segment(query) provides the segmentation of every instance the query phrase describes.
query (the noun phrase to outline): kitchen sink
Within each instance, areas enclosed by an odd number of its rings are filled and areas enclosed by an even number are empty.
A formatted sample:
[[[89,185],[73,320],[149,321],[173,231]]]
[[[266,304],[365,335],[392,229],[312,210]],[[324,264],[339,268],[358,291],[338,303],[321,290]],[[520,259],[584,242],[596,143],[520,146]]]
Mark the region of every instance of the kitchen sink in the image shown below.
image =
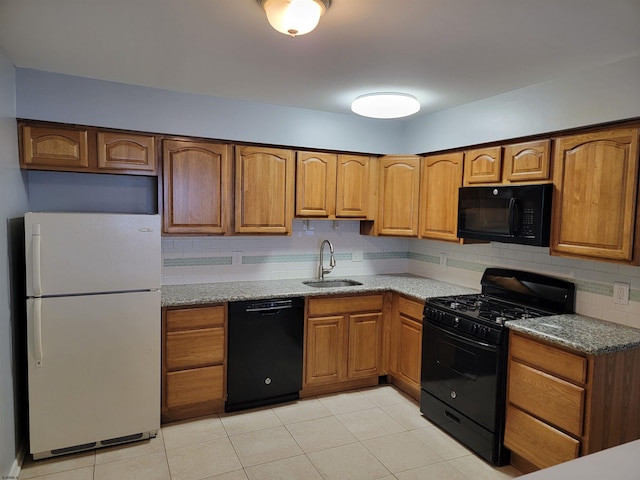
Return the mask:
[[[301,283],[311,287],[325,288],[336,287],[340,287],[355,286],[362,285],[362,283],[356,281],[350,280],[339,280],[321,280],[305,281]]]

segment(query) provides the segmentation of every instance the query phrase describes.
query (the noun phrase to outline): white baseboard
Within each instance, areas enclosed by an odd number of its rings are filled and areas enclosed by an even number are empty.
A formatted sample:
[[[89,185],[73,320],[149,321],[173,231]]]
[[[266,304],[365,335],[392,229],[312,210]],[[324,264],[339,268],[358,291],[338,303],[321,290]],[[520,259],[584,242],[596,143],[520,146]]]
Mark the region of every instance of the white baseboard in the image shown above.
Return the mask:
[[[17,454],[17,458],[14,461],[12,465],[8,475],[1,478],[4,480],[17,480],[19,476],[21,469],[26,453],[26,444],[27,443],[23,442]]]

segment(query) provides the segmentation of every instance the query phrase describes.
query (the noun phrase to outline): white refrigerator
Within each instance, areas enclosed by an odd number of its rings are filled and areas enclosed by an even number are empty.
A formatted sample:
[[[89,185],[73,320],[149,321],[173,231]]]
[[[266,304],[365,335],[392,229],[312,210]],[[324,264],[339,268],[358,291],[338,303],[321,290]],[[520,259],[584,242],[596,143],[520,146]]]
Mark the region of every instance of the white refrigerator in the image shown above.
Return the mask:
[[[153,437],[160,426],[161,352],[161,313],[160,308],[161,258],[160,217],[156,215],[135,215],[87,213],[26,213],[25,231],[27,294],[27,336],[30,451],[36,459]]]

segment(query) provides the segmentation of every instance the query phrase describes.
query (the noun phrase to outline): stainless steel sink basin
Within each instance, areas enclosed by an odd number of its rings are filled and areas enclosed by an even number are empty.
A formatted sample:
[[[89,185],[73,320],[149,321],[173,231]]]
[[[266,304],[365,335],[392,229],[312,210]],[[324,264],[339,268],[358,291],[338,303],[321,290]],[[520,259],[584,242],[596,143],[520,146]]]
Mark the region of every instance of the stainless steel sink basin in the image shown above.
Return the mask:
[[[317,280],[311,281],[305,281],[301,283],[311,287],[325,288],[336,287],[341,287],[362,285],[362,283],[356,281],[350,280],[323,280],[325,281]]]

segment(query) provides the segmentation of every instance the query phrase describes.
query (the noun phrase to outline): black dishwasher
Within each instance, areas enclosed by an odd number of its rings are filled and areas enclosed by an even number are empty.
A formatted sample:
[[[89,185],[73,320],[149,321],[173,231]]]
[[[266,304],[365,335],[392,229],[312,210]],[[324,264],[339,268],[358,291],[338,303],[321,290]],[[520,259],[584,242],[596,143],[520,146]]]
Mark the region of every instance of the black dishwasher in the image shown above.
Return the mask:
[[[304,298],[296,298],[233,302],[229,302],[228,327],[227,393],[225,411],[229,412],[274,403],[298,399],[302,384],[304,310]]]

